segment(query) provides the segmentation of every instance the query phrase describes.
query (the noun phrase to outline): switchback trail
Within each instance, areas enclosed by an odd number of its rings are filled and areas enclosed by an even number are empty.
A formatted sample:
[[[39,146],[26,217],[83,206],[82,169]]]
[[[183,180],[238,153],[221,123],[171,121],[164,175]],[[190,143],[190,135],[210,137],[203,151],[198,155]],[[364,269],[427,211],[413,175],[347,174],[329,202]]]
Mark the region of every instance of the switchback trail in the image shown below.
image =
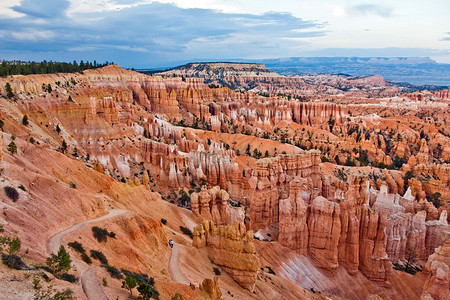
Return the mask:
[[[188,285],[191,283],[189,279],[183,274],[179,268],[179,263],[180,249],[182,246],[176,243],[175,243],[172,249],[171,256],[170,255],[168,270],[169,268],[169,273],[172,279],[176,282]]]
[[[104,294],[102,286],[97,280],[95,273],[95,266],[89,266],[85,263],[75,258],[73,260],[73,266],[76,268],[80,278],[83,290],[88,300],[99,300],[103,299],[108,300],[107,296]],[[48,239],[46,247],[49,255],[52,252],[56,254],[62,242],[62,238],[66,235],[80,229],[85,225],[90,223],[107,220],[128,212],[128,210],[113,209],[108,211],[108,214],[95,219],[88,220],[77,223],[66,229],[55,234]]]

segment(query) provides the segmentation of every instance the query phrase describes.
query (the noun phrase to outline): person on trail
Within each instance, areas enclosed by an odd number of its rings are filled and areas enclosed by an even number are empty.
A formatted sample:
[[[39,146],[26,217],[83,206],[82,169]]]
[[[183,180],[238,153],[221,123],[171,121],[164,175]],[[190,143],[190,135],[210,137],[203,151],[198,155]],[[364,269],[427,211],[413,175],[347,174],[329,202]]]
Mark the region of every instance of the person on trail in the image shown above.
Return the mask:
[[[169,245],[172,249],[174,244],[173,240],[169,240]]]

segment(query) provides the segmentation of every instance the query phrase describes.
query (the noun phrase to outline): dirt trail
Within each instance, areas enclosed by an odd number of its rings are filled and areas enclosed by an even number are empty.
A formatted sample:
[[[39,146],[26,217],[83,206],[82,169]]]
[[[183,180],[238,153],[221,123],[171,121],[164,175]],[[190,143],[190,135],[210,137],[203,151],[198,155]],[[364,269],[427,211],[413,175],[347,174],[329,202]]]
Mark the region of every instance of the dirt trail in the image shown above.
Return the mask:
[[[171,256],[170,255],[168,270],[169,268],[169,273],[172,279],[176,282],[188,285],[192,282],[180,271],[179,264],[180,251],[182,251],[185,246],[175,243],[172,249]]]
[[[90,266],[83,262],[77,259],[73,258],[73,265],[76,269],[80,277],[82,287],[87,299],[92,300],[99,300],[103,299],[108,300],[108,299],[104,293],[101,285],[98,281],[95,275],[96,266]],[[77,223],[70,227],[62,231],[57,233],[49,238],[47,242],[47,250],[48,254],[57,252],[59,248],[62,243],[62,238],[66,235],[80,229],[85,225],[90,223],[107,220],[128,212],[127,210],[112,209],[108,211],[108,214],[98,218],[84,221]]]

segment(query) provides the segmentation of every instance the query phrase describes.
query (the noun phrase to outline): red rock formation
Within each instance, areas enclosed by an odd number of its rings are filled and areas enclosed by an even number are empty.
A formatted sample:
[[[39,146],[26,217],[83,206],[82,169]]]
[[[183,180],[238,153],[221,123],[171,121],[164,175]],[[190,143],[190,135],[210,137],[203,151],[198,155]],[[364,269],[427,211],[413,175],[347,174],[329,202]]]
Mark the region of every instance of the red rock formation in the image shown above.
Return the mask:
[[[289,183],[290,189],[289,198],[280,200],[279,205],[279,231],[278,242],[292,249],[298,250],[301,254],[306,255],[308,248],[308,236],[307,213],[307,206],[301,196],[302,188],[301,180],[295,179]]]
[[[381,214],[368,207],[362,207],[361,216],[360,232],[359,269],[370,279],[376,281],[387,281],[392,266],[386,253],[386,246],[384,229],[386,225],[386,214]]]
[[[359,225],[360,221],[357,214],[355,202],[353,201],[345,201],[340,203],[340,216],[341,230],[339,240],[338,252],[339,258],[339,264],[343,265],[347,270],[351,274],[356,274],[358,270],[359,262]]]
[[[226,191],[222,190],[217,186],[211,189],[207,190],[205,185],[199,193],[191,193],[191,205],[193,214],[203,219],[212,220],[215,224],[219,225],[223,225],[230,224],[231,220],[230,209],[227,203],[229,195]]]
[[[319,196],[314,199],[311,205],[311,212],[308,218],[309,241],[308,254],[315,262],[320,267],[332,271],[336,271],[338,264],[338,247],[341,228],[340,217],[340,209],[338,204],[328,201],[325,197]]]
[[[213,279],[206,278],[199,286],[199,290],[207,295],[208,299],[214,300],[218,300],[222,299],[222,294],[219,283],[218,277],[214,277]]]
[[[208,250],[208,256],[215,264],[219,265],[240,285],[248,290],[253,291],[256,280],[257,273],[260,266],[260,261],[253,243],[253,231],[246,231],[244,223],[234,223],[233,225],[219,226],[214,225],[214,222],[205,220],[202,224],[196,227],[194,231],[193,245],[199,248],[207,246]]]
[[[428,278],[424,286],[421,298],[423,300],[429,300],[433,299],[438,300],[448,300],[450,293],[450,232],[443,232],[443,245],[436,249],[434,253],[429,258],[423,270],[424,274],[428,275]]]

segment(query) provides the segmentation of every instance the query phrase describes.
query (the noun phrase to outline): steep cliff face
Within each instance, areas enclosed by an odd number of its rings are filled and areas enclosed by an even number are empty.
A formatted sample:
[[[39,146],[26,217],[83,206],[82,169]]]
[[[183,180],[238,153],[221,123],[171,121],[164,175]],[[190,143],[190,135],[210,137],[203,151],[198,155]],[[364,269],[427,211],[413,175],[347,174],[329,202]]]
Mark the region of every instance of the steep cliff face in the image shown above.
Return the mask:
[[[369,278],[376,281],[387,281],[390,272],[392,268],[392,266],[386,253],[385,233],[384,231],[386,224],[386,215],[377,212],[367,207],[363,207],[361,214],[360,237],[360,262],[359,269]]]
[[[425,283],[421,299],[425,300],[429,300],[433,299],[438,300],[444,300],[449,299],[450,291],[450,232],[447,231],[443,233],[443,238],[444,244],[435,250],[434,254],[429,257],[423,271],[429,277]]]
[[[206,246],[208,250],[208,257],[216,264],[220,266],[240,285],[248,290],[253,291],[255,285],[257,273],[260,266],[260,261],[253,243],[253,231],[247,231],[244,224],[235,222],[233,225],[217,226],[213,222],[204,220],[203,223],[195,228],[193,242],[194,246],[201,248]]]
[[[313,201],[311,205],[311,212],[308,219],[309,241],[308,253],[318,266],[332,271],[336,271],[338,264],[338,250],[339,238],[341,230],[340,215],[340,209],[338,204],[329,201],[325,198],[321,196],[317,196]]]
[[[357,208],[355,201],[349,200],[351,201],[344,201],[340,203],[340,216],[341,230],[339,240],[338,252],[339,264],[344,266],[350,274],[356,274],[358,270],[359,264],[359,234],[360,220],[356,210]]]
[[[289,198],[280,200],[279,205],[279,231],[278,242],[290,248],[299,251],[302,255],[307,255],[308,245],[308,236],[309,234],[307,220],[307,206],[302,198],[302,190],[306,180],[293,179],[289,184],[290,189]]]

